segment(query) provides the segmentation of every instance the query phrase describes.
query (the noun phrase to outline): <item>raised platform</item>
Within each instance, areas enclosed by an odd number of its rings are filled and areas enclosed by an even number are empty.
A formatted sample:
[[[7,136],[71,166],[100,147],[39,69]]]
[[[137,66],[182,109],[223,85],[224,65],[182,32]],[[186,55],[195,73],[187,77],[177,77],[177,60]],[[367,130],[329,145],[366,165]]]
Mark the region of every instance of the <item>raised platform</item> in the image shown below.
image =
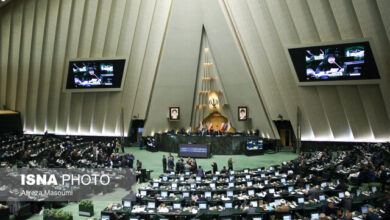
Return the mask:
[[[0,110],[0,134],[9,133],[20,133],[24,130],[22,130],[22,125],[20,115],[20,113],[18,112],[13,111],[9,110]]]
[[[210,136],[188,136],[180,135],[160,134],[156,134],[156,145],[159,151],[169,152],[173,152],[175,153],[179,152],[179,144],[201,144],[208,145],[211,154],[216,155],[223,155],[242,154],[246,154],[246,141],[249,139],[256,139],[260,137],[256,136],[236,136],[232,135]],[[274,144],[274,140],[270,140],[264,139],[264,148],[273,148]]]

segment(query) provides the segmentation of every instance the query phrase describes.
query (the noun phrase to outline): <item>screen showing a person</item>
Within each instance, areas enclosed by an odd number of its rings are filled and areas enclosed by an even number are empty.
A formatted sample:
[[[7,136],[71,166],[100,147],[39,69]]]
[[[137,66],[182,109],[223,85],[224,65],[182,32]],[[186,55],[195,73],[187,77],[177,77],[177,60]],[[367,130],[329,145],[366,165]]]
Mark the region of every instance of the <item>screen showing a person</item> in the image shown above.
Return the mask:
[[[211,196],[211,192],[205,192],[205,198],[210,198]]]
[[[203,209],[201,210],[207,209],[207,204],[205,203],[200,203],[199,205],[199,209]]]
[[[155,202],[148,202],[147,207],[149,209],[155,209]]]
[[[273,194],[274,192],[275,194],[275,189],[271,188],[270,190],[269,188],[269,193]]]
[[[225,203],[225,208],[227,209],[231,209],[233,206],[233,204],[229,202],[230,203]]]
[[[250,187],[254,184],[250,181],[248,183],[247,181],[247,186]]]
[[[248,190],[248,194],[249,196],[254,195],[255,191],[253,190]]]
[[[321,46],[317,46],[297,48],[292,48],[288,49],[292,61],[300,82],[317,81],[345,80],[368,79],[379,79],[379,73],[368,41],[361,42],[340,44]]]
[[[190,196],[189,192],[184,192],[183,194],[183,198],[189,198]]]
[[[227,191],[227,197],[232,197],[233,195],[233,191]]]
[[[179,203],[174,203],[173,205],[173,209],[176,210],[180,210],[181,208],[181,204]]]
[[[248,139],[247,141],[246,148],[248,151],[255,150],[262,150],[263,148],[263,139],[259,138],[260,139]]]
[[[117,60],[99,60],[77,61],[70,61],[69,66],[67,80],[66,89],[80,89],[103,88],[120,88],[125,65],[125,59],[119,59]]]

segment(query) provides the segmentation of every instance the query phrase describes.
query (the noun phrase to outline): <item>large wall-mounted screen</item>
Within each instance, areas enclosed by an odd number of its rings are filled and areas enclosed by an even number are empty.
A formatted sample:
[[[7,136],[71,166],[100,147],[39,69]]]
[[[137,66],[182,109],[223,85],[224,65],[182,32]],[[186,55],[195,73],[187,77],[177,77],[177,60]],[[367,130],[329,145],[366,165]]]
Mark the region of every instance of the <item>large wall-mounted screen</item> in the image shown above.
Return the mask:
[[[300,82],[330,81],[339,80],[355,80],[376,79],[380,78],[373,54],[370,45],[368,41],[362,41],[364,42],[345,43],[326,45],[305,47],[293,48],[289,48],[288,51],[297,75]]]
[[[122,84],[124,68],[125,68],[125,59],[115,59],[111,60],[84,60],[70,61],[69,64],[67,80],[66,85],[66,89],[77,90],[85,90],[96,89],[93,91],[97,91],[107,89],[120,89]]]

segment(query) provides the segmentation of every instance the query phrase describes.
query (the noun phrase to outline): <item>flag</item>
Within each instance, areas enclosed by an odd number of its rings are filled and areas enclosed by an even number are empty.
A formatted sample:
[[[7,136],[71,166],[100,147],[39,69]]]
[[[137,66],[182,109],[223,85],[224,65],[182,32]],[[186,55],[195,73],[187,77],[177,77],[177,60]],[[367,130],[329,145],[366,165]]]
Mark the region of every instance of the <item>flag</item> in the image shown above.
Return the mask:
[[[210,122],[209,127],[209,129],[210,131],[214,129],[213,128],[212,122]]]
[[[230,121],[228,121],[227,131],[230,131],[231,127]]]
[[[200,124],[199,130],[202,131],[203,129],[203,125],[201,121]]]
[[[223,121],[221,124],[221,131],[224,131],[225,127],[225,123]]]

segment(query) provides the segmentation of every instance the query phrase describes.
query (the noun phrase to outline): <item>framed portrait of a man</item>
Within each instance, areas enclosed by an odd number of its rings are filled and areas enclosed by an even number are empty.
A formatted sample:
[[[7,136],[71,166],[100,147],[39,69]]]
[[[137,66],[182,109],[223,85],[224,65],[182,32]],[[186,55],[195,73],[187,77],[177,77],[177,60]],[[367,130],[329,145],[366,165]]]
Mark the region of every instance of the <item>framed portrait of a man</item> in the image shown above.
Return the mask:
[[[248,107],[246,106],[239,106],[238,109],[238,120],[241,121],[246,121],[248,118]]]
[[[176,121],[180,120],[180,107],[169,107],[169,120],[172,121]]]

